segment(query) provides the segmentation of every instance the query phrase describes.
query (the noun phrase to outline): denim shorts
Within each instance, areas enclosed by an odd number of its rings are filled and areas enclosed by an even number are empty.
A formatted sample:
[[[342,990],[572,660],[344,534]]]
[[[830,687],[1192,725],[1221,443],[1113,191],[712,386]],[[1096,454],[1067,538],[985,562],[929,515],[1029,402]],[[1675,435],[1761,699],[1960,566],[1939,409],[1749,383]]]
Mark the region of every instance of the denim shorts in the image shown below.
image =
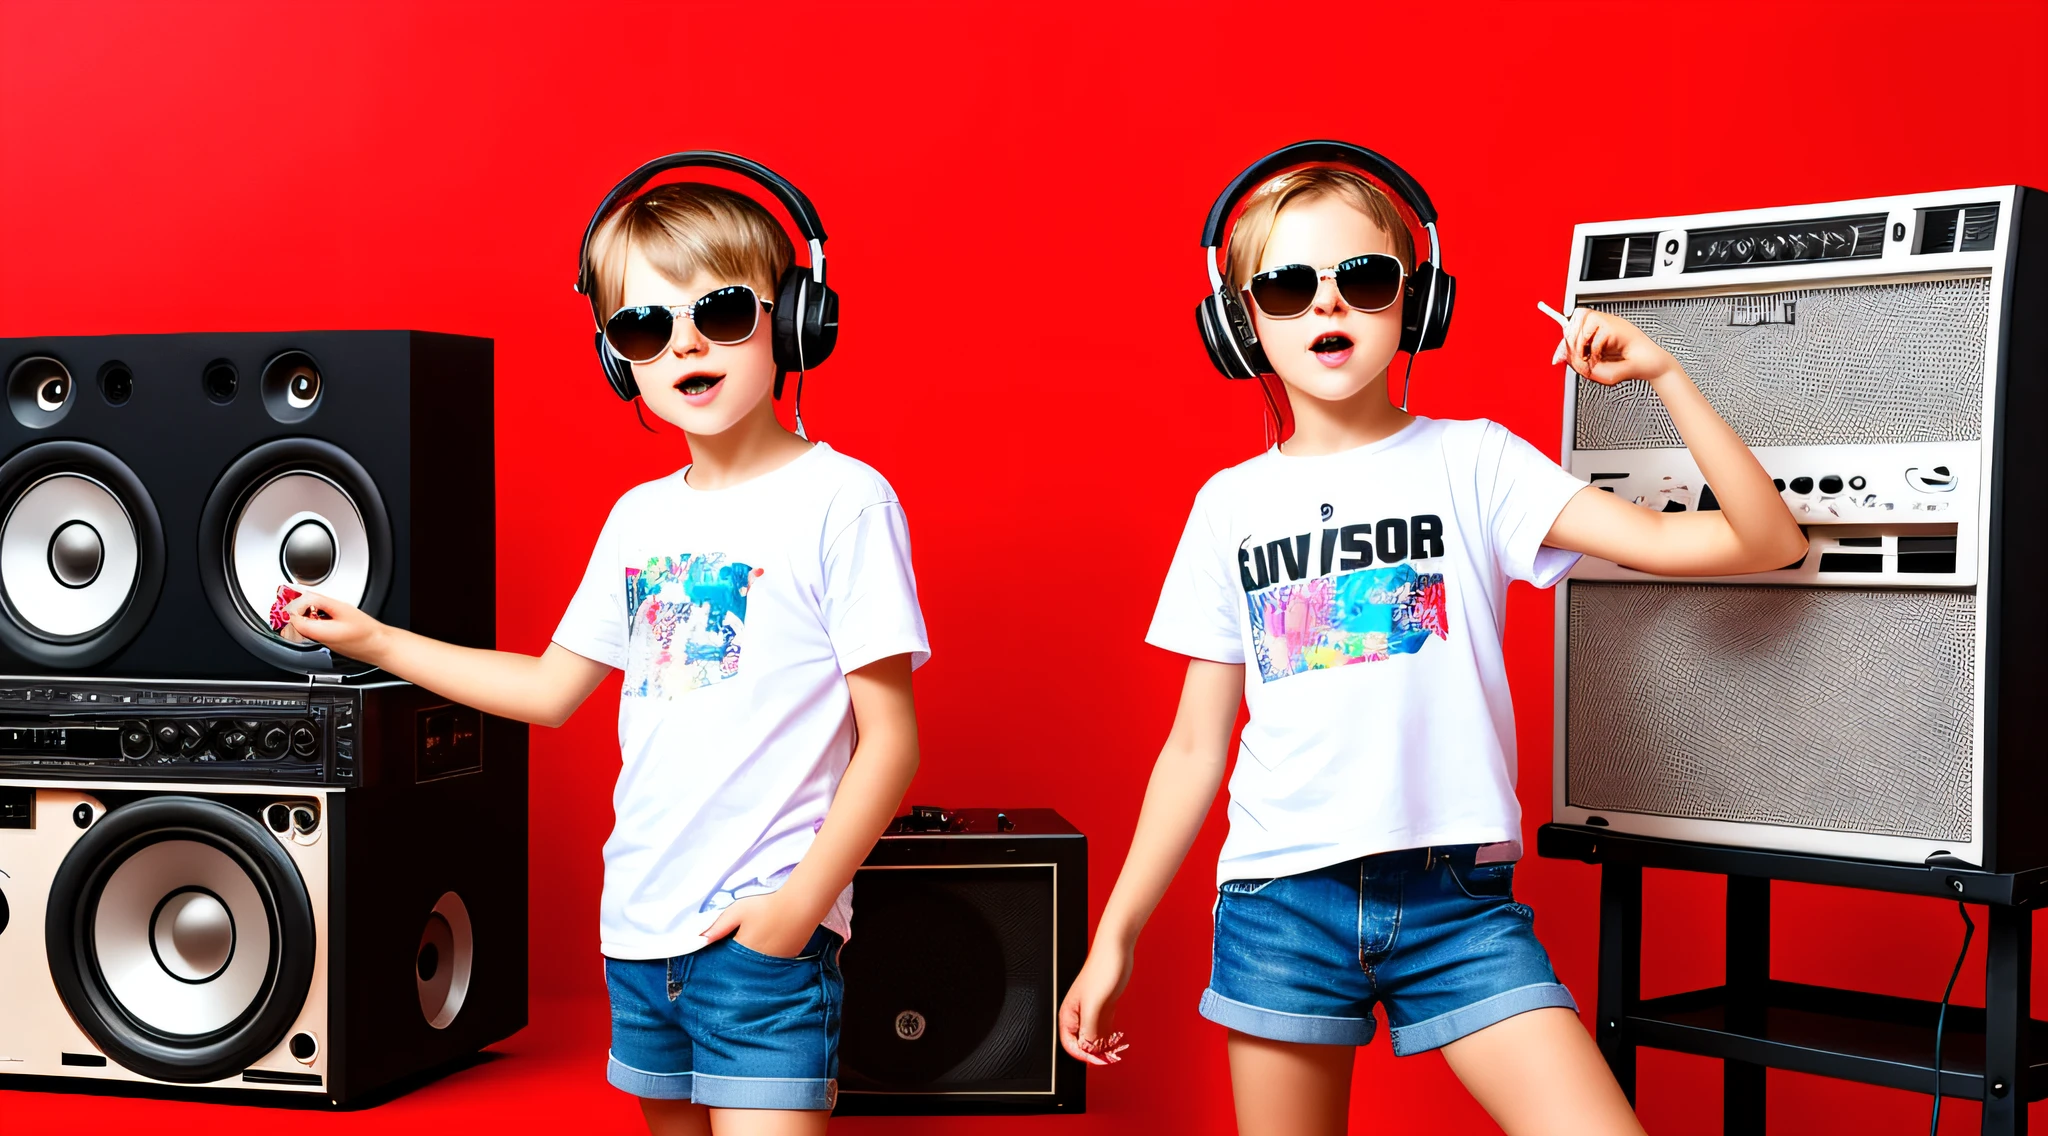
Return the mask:
[[[1395,1054],[1408,1055],[1438,1048],[1514,1015],[1543,1007],[1577,1008],[1533,933],[1533,912],[1512,898],[1513,862],[1474,864],[1476,845],[1386,852],[1287,877],[1223,882],[1216,904],[1212,978],[1199,1003],[1202,1016],[1248,1035],[1289,1042],[1363,1046],[1375,1036],[1374,1004],[1383,1005]]]
[[[612,1040],[606,1075],[613,1086],[643,1098],[688,1100],[715,1108],[825,1110],[834,1106],[843,986],[838,964],[840,936],[820,926],[799,955],[788,959],[755,952],[729,936],[692,953],[662,960],[604,960],[612,1017]]]

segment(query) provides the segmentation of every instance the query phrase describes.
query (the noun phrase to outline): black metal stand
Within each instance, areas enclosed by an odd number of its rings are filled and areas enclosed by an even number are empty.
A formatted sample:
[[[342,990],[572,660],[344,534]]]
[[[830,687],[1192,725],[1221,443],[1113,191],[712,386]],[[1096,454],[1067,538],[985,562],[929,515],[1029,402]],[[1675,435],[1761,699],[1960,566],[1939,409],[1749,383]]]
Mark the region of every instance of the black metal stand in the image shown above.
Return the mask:
[[[1634,1101],[1638,1045],[1723,1059],[1725,1133],[1765,1132],[1765,1069],[1773,1067],[1928,1093],[1934,1091],[1934,1034],[1938,1003],[1771,979],[1769,961],[1770,881],[1776,879],[1948,898],[1989,906],[1985,1008],[1950,1006],[1943,1037],[1940,1088],[1945,1097],[1983,1102],[1983,1133],[2017,1136],[2027,1131],[2026,1104],[2048,1095],[2048,1023],[2029,1018],[2032,911],[2048,894],[2048,870],[2006,874],[1937,867],[1921,867],[1693,844],[1618,834],[1603,829],[1551,824],[1538,829],[1538,852],[1545,857],[1581,860],[1601,866],[1597,1041],[1625,1093]],[[1727,876],[1727,959],[1724,985],[1652,999],[1641,998],[1642,871],[1646,866],[1703,872]]]

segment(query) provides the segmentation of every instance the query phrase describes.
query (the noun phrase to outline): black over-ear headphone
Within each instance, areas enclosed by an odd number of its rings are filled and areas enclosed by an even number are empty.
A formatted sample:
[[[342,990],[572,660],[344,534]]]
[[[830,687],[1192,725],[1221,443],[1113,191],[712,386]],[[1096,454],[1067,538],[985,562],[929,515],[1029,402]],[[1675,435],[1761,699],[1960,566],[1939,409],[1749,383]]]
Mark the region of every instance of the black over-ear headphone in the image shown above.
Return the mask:
[[[1412,354],[1440,347],[1446,338],[1455,298],[1455,278],[1442,270],[1434,207],[1421,185],[1397,164],[1373,151],[1344,142],[1321,140],[1296,143],[1260,158],[1231,181],[1209,211],[1201,239],[1212,292],[1198,304],[1198,325],[1213,365],[1228,379],[1253,379],[1273,371],[1241,298],[1222,274],[1226,226],[1238,202],[1274,175],[1293,167],[1319,163],[1346,165],[1364,171],[1393,189],[1414,212],[1429,236],[1429,259],[1410,272],[1403,301],[1400,349]]]
[[[809,246],[810,266],[792,265],[777,283],[771,319],[773,353],[778,372],[774,394],[780,398],[784,372],[803,372],[827,359],[837,340],[839,304],[837,294],[826,284],[825,233],[814,206],[798,188],[766,167],[738,155],[717,151],[684,151],[650,161],[632,172],[606,195],[586,227],[581,248],[576,290],[588,298],[596,325],[595,344],[605,376],[620,399],[630,401],[639,394],[630,364],[610,351],[602,334],[606,314],[600,311],[589,245],[597,228],[617,204],[663,172],[686,167],[717,168],[742,175],[770,191],[786,209]]]

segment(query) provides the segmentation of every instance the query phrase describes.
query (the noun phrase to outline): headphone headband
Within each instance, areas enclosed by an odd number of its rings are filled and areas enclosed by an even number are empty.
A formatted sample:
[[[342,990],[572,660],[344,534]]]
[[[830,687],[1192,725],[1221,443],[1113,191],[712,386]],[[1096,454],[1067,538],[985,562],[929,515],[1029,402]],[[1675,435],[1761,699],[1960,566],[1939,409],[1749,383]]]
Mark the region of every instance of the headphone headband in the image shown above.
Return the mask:
[[[1444,344],[1455,300],[1455,278],[1443,271],[1434,205],[1419,183],[1396,163],[1369,149],[1335,140],[1309,140],[1289,145],[1266,155],[1239,173],[1211,206],[1203,231],[1202,245],[1211,291],[1197,306],[1197,324],[1214,367],[1228,379],[1253,379],[1272,372],[1272,365],[1260,343],[1251,314],[1223,277],[1224,237],[1231,215],[1241,201],[1269,178],[1293,168],[1317,164],[1349,166],[1375,178],[1411,209],[1429,238],[1428,262],[1415,264],[1405,284],[1398,349],[1413,355]],[[1269,389],[1266,396],[1277,420],[1280,411]],[[1407,408],[1406,389],[1400,407]]]
[[[1219,247],[1230,215],[1240,200],[1274,175],[1293,167],[1316,163],[1344,164],[1360,168],[1391,186],[1415,212],[1418,219],[1433,235],[1437,214],[1424,188],[1400,166],[1374,151],[1348,143],[1331,140],[1310,140],[1289,145],[1256,161],[1233,179],[1214,203],[1203,226],[1202,247]]]
[[[645,163],[612,188],[588,222],[580,248],[576,291],[594,299],[594,270],[588,255],[590,241],[596,229],[622,199],[636,192],[658,175],[675,169],[693,167],[720,169],[741,175],[771,192],[789,213],[800,234],[807,240],[811,255],[810,276],[821,285],[825,280],[825,262],[822,244],[827,238],[818,214],[807,197],[790,182],[758,162],[724,151],[694,150],[671,154]]]

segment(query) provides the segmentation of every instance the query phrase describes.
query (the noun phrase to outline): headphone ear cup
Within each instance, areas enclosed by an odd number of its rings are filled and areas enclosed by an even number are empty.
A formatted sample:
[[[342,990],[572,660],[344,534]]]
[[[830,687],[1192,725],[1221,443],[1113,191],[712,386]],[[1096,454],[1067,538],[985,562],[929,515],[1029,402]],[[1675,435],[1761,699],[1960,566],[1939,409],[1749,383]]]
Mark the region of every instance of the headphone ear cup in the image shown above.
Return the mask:
[[[807,284],[807,305],[805,310],[803,333],[805,337],[803,351],[806,364],[812,368],[828,359],[836,344],[839,322],[839,297],[829,285]]]
[[[782,371],[801,370],[805,362],[800,354],[801,345],[797,314],[805,305],[805,295],[809,282],[807,271],[794,266],[784,272],[778,283],[771,319],[773,357],[777,368]]]
[[[1403,324],[1400,349],[1412,354],[1441,347],[1446,338],[1455,296],[1455,277],[1441,271],[1431,264],[1425,263],[1417,266],[1410,277],[1403,307]]]
[[[1251,379],[1271,369],[1245,309],[1228,290],[1220,290],[1201,300],[1197,313],[1198,326],[1213,365],[1224,377],[1232,379]]]
[[[608,383],[620,399],[631,402],[638,394],[637,382],[632,372],[632,365],[614,355],[608,348],[604,340],[603,331],[598,331],[595,336],[595,346],[600,360],[600,364]]]
[[[781,371],[801,371],[817,367],[829,357],[836,343],[839,317],[838,296],[829,286],[815,283],[810,276],[808,267],[792,266],[779,282],[772,319],[774,358]]]
[[[1438,271],[1435,275],[1436,285],[1436,297],[1427,315],[1420,346],[1423,351],[1442,347],[1446,340],[1453,313],[1456,293],[1456,279],[1451,274]]]

